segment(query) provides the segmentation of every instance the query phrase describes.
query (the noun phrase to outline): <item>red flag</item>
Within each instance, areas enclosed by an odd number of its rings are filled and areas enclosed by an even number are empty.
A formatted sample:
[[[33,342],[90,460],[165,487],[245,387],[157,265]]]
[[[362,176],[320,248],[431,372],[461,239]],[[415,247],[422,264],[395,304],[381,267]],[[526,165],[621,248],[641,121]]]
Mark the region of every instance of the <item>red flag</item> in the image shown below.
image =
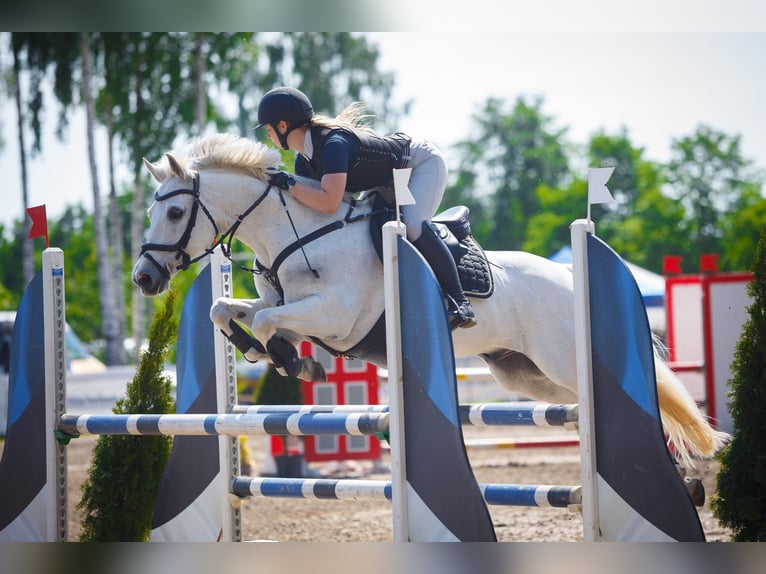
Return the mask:
[[[668,274],[679,274],[682,272],[681,265],[682,257],[678,256],[665,256],[663,260],[663,273],[667,275]]]
[[[702,254],[700,257],[700,272],[718,272],[719,270],[718,264],[719,254]]]
[[[32,225],[28,235],[28,239],[32,239],[38,237],[45,237],[46,241],[46,248],[49,248],[49,242],[46,211],[45,204],[28,208],[26,210],[32,221]]]

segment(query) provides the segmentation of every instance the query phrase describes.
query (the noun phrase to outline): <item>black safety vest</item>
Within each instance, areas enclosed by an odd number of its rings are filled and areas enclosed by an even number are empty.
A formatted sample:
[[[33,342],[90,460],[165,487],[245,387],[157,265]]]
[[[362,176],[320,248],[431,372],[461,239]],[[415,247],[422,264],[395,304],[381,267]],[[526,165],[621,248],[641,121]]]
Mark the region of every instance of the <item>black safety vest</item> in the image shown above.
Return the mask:
[[[314,126],[310,128],[313,146],[313,153],[310,161],[300,153],[296,160],[296,174],[320,180],[324,174],[322,160],[322,149],[327,138],[334,133],[342,132],[353,137],[360,149],[355,162],[348,168],[346,190],[353,193],[371,189],[380,186],[390,186],[393,181],[392,169],[406,167],[409,157],[410,137],[402,133],[396,133],[384,136],[358,130]]]

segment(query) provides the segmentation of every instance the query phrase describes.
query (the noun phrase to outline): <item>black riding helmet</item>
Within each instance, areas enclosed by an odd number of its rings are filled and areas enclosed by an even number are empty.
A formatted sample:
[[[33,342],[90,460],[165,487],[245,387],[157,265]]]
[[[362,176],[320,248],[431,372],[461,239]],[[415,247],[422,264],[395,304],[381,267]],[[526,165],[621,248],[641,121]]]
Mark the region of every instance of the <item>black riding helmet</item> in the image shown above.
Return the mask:
[[[312,104],[306,95],[298,89],[287,87],[279,87],[271,90],[264,95],[258,107],[258,124],[255,129],[271,124],[277,133],[280,143],[285,150],[289,149],[287,142],[287,136],[291,131],[308,123],[314,115]],[[283,135],[276,130],[276,124],[284,119],[288,124],[288,129]]]

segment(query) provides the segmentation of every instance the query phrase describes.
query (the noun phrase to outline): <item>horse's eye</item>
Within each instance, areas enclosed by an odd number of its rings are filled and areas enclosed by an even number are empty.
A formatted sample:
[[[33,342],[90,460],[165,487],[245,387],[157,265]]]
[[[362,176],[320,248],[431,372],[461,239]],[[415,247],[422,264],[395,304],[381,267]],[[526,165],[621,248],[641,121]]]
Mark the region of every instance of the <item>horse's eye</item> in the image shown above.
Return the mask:
[[[167,217],[172,221],[177,221],[183,217],[184,213],[184,209],[180,207],[176,206],[170,206],[167,211]]]

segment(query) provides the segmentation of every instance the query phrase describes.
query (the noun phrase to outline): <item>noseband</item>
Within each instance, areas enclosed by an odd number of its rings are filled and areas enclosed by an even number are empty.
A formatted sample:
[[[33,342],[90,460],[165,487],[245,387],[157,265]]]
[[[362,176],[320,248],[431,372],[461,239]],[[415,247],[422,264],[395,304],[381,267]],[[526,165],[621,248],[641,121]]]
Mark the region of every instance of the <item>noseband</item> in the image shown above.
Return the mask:
[[[190,195],[194,198],[191,214],[187,222],[186,229],[178,241],[174,244],[144,243],[141,247],[141,254],[155,266],[166,280],[170,279],[170,274],[166,267],[159,264],[149,251],[176,252],[176,260],[182,260],[179,270],[185,270],[192,264],[208,254],[209,250],[194,259],[185,251],[191,236],[192,231],[195,226],[198,213],[200,206],[214,227],[215,235],[218,236],[218,230],[215,222],[207,209],[200,201],[199,180],[199,174],[195,173],[192,180],[193,189],[183,188],[174,190],[162,196],[157,192],[154,197],[156,202],[163,201],[179,195]]]
[[[268,184],[264,191],[247,210],[237,217],[235,222],[224,234],[219,234],[218,226],[209,211],[200,199],[200,193],[199,172],[193,174],[193,189],[182,188],[171,191],[161,196],[157,193],[153,196],[156,202],[163,201],[179,195],[191,195],[194,200],[185,231],[177,242],[173,244],[144,243],[141,247],[141,254],[154,265],[164,278],[169,281],[170,274],[167,268],[159,264],[149,251],[176,252],[176,260],[181,260],[181,264],[176,268],[180,271],[186,270],[190,265],[197,262],[214,251],[217,246],[221,245],[226,256],[230,257],[231,242],[238,228],[245,218],[265,199],[272,187]],[[215,241],[199,255],[192,258],[186,251],[195,224],[200,207],[214,228]],[[223,243],[228,239],[228,244]]]

